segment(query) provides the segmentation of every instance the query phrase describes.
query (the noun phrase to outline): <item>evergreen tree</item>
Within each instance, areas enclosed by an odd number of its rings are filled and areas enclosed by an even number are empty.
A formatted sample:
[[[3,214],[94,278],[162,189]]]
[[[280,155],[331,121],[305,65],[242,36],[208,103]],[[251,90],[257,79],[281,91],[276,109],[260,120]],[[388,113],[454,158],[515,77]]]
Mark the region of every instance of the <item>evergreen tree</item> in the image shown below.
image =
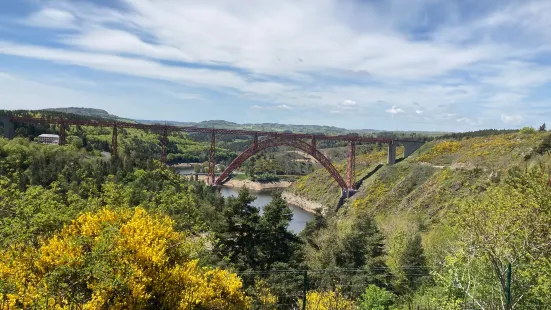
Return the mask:
[[[428,272],[420,235],[416,234],[411,239],[410,237],[403,252],[398,262],[402,273],[404,276],[404,284],[408,290],[416,290],[428,276]]]
[[[354,221],[350,230],[344,237],[342,241],[343,249],[336,253],[336,265],[341,268],[352,269],[361,269],[364,271],[353,276],[357,278],[358,282],[367,282],[383,287],[387,286],[389,274],[385,262],[384,237],[376,225],[375,221],[368,214],[360,214]]]
[[[351,225],[344,228],[330,222],[315,239],[319,244],[319,250],[307,253],[309,257],[315,257],[315,262],[310,263],[314,268],[325,269],[336,269],[335,273],[330,276],[324,275],[313,275],[313,281],[318,283],[321,288],[330,290],[334,289],[335,283],[348,283],[343,289],[347,296],[360,297],[367,284],[373,284],[384,288],[388,287],[391,279],[385,261],[384,237],[379,230],[375,222],[367,212],[359,212],[351,221]]]
[[[300,234],[301,238],[307,242],[310,246],[318,250],[320,249],[319,245],[315,243],[315,237],[320,230],[327,227],[327,221],[323,214],[322,215],[322,210],[319,208],[315,210],[314,219],[308,222],[303,230]]]
[[[546,124],[544,123],[539,127],[539,131],[546,131]]]
[[[264,207],[262,217],[260,222],[261,236],[261,248],[264,266],[266,270],[270,270],[273,264],[277,262],[291,264],[295,262],[300,245],[300,241],[295,234],[288,230],[289,225],[293,217],[293,213],[284,200],[279,192],[274,193],[272,201]]]
[[[227,198],[223,211],[224,219],[216,235],[218,242],[216,246],[217,253],[221,259],[228,259],[230,263],[240,270],[255,269],[258,267],[259,258],[259,227],[260,219],[259,210],[250,204],[256,199],[246,188],[242,188],[239,193],[237,198],[231,197]]]

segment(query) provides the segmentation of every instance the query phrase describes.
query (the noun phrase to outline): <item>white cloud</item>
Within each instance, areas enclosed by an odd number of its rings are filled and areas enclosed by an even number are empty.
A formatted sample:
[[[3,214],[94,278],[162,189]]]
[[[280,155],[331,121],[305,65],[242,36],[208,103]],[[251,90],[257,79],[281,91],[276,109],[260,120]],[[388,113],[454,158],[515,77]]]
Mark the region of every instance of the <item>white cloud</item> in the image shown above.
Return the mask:
[[[263,110],[293,110],[293,108],[285,104],[281,104],[283,105],[269,106],[263,106],[255,105],[251,106],[252,109]]]
[[[551,51],[551,36],[545,29],[551,14],[551,2],[544,0],[531,0],[500,6],[465,17],[454,5],[442,2],[443,23],[427,29],[427,37],[418,41],[408,30],[426,24],[428,0],[400,3],[401,10],[387,10],[399,3],[395,0],[383,5],[358,1],[345,2],[333,0],[231,1],[124,0],[120,10],[83,1],[50,0],[37,2],[44,7],[23,20],[26,25],[49,28],[48,40],[58,40],[57,48],[43,46],[35,42],[0,41],[0,54],[39,59],[66,65],[74,65],[127,76],[166,81],[198,89],[202,93],[213,91],[229,96],[242,96],[251,101],[269,103],[256,109],[286,110],[307,108],[328,111],[333,114],[346,113],[359,115],[364,112],[377,113],[383,124],[390,118],[385,112],[395,115],[416,111],[410,118],[417,121],[427,117],[447,126],[479,124],[479,117],[500,122],[495,116],[504,111],[516,111],[528,117],[527,111],[534,90],[551,83],[551,66],[537,61]],[[194,94],[173,94],[183,100],[193,100]],[[383,101],[393,108],[382,109],[378,101]]]
[[[398,114],[402,114],[405,113],[405,110],[402,109],[395,106],[391,106],[393,107],[387,110],[386,111],[386,112],[394,115]]]
[[[293,110],[293,108],[285,104],[280,105],[276,106],[276,108],[286,110]]]
[[[473,126],[479,125],[483,122],[482,121],[481,119],[474,119],[466,117],[461,117],[456,119],[456,120],[458,123],[462,123],[467,124]]]
[[[71,51],[60,49],[50,48],[28,45],[13,44],[0,41],[0,54],[14,55],[41,59],[82,66],[109,72],[162,80],[193,85],[200,85],[214,87],[224,87],[238,89],[244,91],[249,91],[254,90],[258,94],[272,94],[279,91],[286,91],[285,86],[272,82],[250,82],[233,72],[212,70],[197,68],[191,68],[171,66],[148,60],[110,55]]]
[[[171,96],[177,99],[184,100],[202,100],[204,99],[203,96],[197,94],[189,93],[175,92],[167,91],[166,93]]]
[[[357,106],[357,102],[352,100],[347,99],[347,100],[342,101],[340,104],[341,106],[346,107],[355,107]]]
[[[62,10],[51,8],[45,8],[41,10],[30,15],[27,19],[22,22],[25,24],[38,27],[55,28],[70,28],[74,27],[75,17],[70,12]]]
[[[346,111],[357,110],[358,108],[358,103],[355,101],[354,100],[346,99],[346,100],[339,102],[336,107],[339,110],[348,110]]]
[[[385,17],[375,12],[363,12],[373,20],[361,32],[350,25],[351,10],[344,10],[353,4],[343,4],[335,0],[309,0],[298,2],[287,0],[278,2],[260,1],[253,4],[246,2],[247,10],[242,10],[244,3],[240,1],[224,2],[184,1],[125,0],[131,10],[122,14],[110,9],[99,9],[87,4],[62,2],[62,7],[94,27],[87,27],[64,41],[80,48],[164,59],[181,60],[203,63],[223,63],[265,74],[300,76],[303,72],[323,70],[331,68],[356,72],[368,71],[371,76],[382,78],[414,79],[435,76],[494,56],[496,49],[491,46],[478,46],[458,49],[447,44],[408,41],[403,35],[392,30]],[[114,23],[123,23],[128,27],[137,30],[132,33],[112,28]],[[135,35],[141,32],[152,39],[155,44],[146,42]],[[341,52],[343,46],[347,46],[346,53]],[[261,20],[256,16],[264,16]]]
[[[524,117],[523,117],[520,115],[511,115],[501,114],[501,119],[503,123],[511,125],[518,125],[524,122]]]

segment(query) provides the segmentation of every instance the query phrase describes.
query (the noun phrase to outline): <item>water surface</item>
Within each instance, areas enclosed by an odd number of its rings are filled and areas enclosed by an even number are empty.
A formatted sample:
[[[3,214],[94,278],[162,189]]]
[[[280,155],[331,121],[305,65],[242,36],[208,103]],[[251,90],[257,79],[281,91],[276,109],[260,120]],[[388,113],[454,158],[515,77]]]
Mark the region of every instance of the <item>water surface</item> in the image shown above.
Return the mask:
[[[293,218],[290,224],[290,230],[297,233],[303,230],[307,222],[314,218],[311,213],[307,212],[300,208],[293,205],[289,205],[289,207],[293,213]],[[272,201],[272,197],[271,196],[272,192],[268,190],[262,191],[252,191],[251,189],[250,193],[257,197],[255,201],[251,204],[259,209],[262,215],[264,205],[265,206]],[[222,197],[228,197],[232,196],[237,197],[239,189],[231,187],[225,186],[221,186],[220,190]],[[193,167],[182,167],[176,169],[180,174],[185,175],[193,174],[194,172]]]

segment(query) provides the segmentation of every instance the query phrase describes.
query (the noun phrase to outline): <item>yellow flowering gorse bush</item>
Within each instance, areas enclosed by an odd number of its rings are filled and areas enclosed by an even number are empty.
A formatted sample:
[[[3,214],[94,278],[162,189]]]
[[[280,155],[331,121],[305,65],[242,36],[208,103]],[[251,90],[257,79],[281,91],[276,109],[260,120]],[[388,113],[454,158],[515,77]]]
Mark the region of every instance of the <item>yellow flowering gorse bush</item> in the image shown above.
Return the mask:
[[[461,143],[456,141],[444,141],[437,144],[433,147],[427,152],[416,158],[416,160],[420,162],[430,162],[434,159],[441,156],[451,154],[458,152],[461,148]]]
[[[115,210],[104,209],[96,213],[87,213],[80,216],[58,234],[42,242],[39,248],[15,247],[0,253],[0,305],[6,309],[30,307],[62,309],[78,306],[83,309],[142,309],[151,306],[174,309],[244,309],[250,306],[250,298],[243,293],[241,280],[235,275],[224,270],[201,267],[199,261],[193,258],[197,246],[184,235],[174,230],[172,220],[167,217],[153,217],[142,208]]]
[[[306,309],[309,310],[352,310],[356,309],[354,301],[346,298],[340,291],[338,288],[334,291],[316,291],[308,292],[306,298]],[[299,300],[299,308],[302,309],[302,300]]]

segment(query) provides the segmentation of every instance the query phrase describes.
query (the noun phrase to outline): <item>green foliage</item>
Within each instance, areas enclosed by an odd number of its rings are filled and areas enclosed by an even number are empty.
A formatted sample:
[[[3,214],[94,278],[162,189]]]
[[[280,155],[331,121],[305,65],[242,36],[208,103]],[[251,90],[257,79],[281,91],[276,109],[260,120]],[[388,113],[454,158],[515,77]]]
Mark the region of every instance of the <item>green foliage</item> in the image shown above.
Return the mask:
[[[354,216],[346,221],[337,222],[333,221],[329,222],[315,235],[309,236],[312,240],[308,242],[309,245],[306,250],[307,263],[310,268],[316,270],[323,269],[342,270],[342,274],[337,272],[336,278],[351,284],[343,288],[343,293],[356,298],[362,294],[366,283],[375,284],[382,287],[388,287],[391,280],[385,261],[384,236],[380,232],[374,221],[367,213],[363,212]],[[334,284],[318,274],[311,276],[321,289],[331,289]],[[344,270],[358,270],[361,272],[347,273]]]
[[[416,158],[417,161],[424,162],[429,162],[440,156],[452,154],[458,152],[462,146],[460,142],[450,141],[444,141],[437,144],[427,152]]]
[[[359,309],[364,310],[390,310],[397,309],[393,307],[396,298],[394,294],[386,290],[375,285],[369,285],[366,289],[364,293],[361,297],[359,305]]]
[[[474,131],[455,133],[448,133],[440,136],[432,137],[432,139],[439,140],[445,140],[449,139],[460,140],[464,138],[487,137],[496,135],[500,135],[512,133],[518,131],[513,129],[504,129],[500,130],[492,129],[486,129],[484,130]]]
[[[536,132],[536,130],[532,127],[523,127],[519,132],[522,134],[532,134]]]
[[[223,211],[223,215],[224,219],[220,226],[216,235],[218,242],[215,247],[216,251],[220,258],[226,259],[240,270],[246,270],[258,265],[260,261],[259,252],[260,238],[260,228],[259,230],[260,219],[259,210],[250,204],[256,199],[246,188],[242,188],[237,198],[229,197],[226,201]]]
[[[46,109],[43,111],[49,111],[53,112],[64,113],[83,116],[99,118],[107,118],[109,119],[114,118],[118,118],[117,116],[110,114],[106,111],[105,110],[90,108],[86,108],[70,107],[68,108],[56,108]]]
[[[251,178],[251,180],[261,182],[275,182],[280,180],[280,179],[277,175],[269,173],[261,173],[263,174],[253,175]]]
[[[477,285],[473,287],[470,279],[463,277],[450,279],[475,301],[486,307],[503,307],[503,293],[505,289],[507,263],[512,262],[515,274],[513,303],[518,304],[533,304],[546,301],[550,293],[547,286],[549,265],[544,262],[551,254],[549,247],[551,240],[547,230],[551,223],[551,193],[548,186],[548,174],[539,168],[525,172],[512,168],[504,182],[491,187],[482,197],[466,201],[461,204],[453,223],[457,230],[457,238],[456,249],[447,256],[447,265],[457,275],[478,274]]]
[[[429,274],[424,253],[420,235],[417,234],[407,239],[404,251],[401,254],[398,260],[398,265],[401,270],[402,282],[398,286],[405,286],[408,290],[415,291],[423,282],[427,280]]]
[[[288,268],[297,267],[303,258],[300,248],[301,241],[293,233],[289,232],[288,227],[292,217],[292,213],[280,195],[276,193],[271,203],[265,206],[263,215],[259,216],[259,210],[250,204],[256,199],[246,188],[242,188],[237,198],[228,197],[222,211],[223,219],[216,229],[216,237],[218,241],[215,247],[215,251],[220,258],[225,260],[234,267],[240,270],[267,270],[272,269],[274,265],[279,263],[286,264]]]
[[[551,201],[548,183],[549,159],[546,155],[551,139],[546,133],[521,134],[522,132],[465,138],[459,141],[437,141],[428,143],[417,154],[417,158],[409,159],[392,166],[383,167],[365,181],[360,189],[337,214],[328,213],[317,229],[312,222],[302,234],[307,244],[307,264],[315,270],[337,265],[334,260],[337,251],[347,257],[354,251],[342,250],[344,237],[359,213],[366,212],[374,216],[385,237],[385,261],[392,273],[388,287],[396,296],[396,308],[408,305],[429,305],[435,309],[490,308],[503,308],[503,284],[507,263],[513,261],[513,296],[523,299],[514,301],[519,307],[544,303],[544,296],[549,296],[548,273],[550,252],[545,227],[549,227],[546,205]],[[313,189],[320,190],[320,183],[325,185],[331,181],[321,177],[324,169],[318,169],[313,174],[302,177],[291,190],[320,203],[325,200],[322,192],[314,194]],[[426,154],[427,163],[415,163]],[[508,172],[510,167],[521,167]],[[530,159],[525,155],[530,154],[535,151]]]
[[[261,241],[261,250],[264,262],[264,269],[268,270],[273,269],[273,265],[278,262],[296,264],[296,262],[301,260],[301,243],[297,236],[289,231],[288,228],[293,216],[292,212],[279,192],[275,192],[271,202],[263,208],[263,214],[260,221]]]
[[[548,153],[551,151],[551,134],[549,135],[547,135],[541,142],[535,150],[535,152],[536,152],[543,155],[543,154]]]
[[[295,194],[320,203],[325,206],[336,206],[341,196],[340,188],[336,182],[324,167],[319,167],[311,173],[298,179],[288,190]],[[360,155],[356,157],[356,180],[363,178],[377,168],[378,164],[386,162],[386,151],[378,148],[375,151]],[[338,170],[341,176],[345,176],[347,167],[346,160],[340,162],[334,163],[335,168]],[[397,148],[398,155],[403,154],[403,148]]]

